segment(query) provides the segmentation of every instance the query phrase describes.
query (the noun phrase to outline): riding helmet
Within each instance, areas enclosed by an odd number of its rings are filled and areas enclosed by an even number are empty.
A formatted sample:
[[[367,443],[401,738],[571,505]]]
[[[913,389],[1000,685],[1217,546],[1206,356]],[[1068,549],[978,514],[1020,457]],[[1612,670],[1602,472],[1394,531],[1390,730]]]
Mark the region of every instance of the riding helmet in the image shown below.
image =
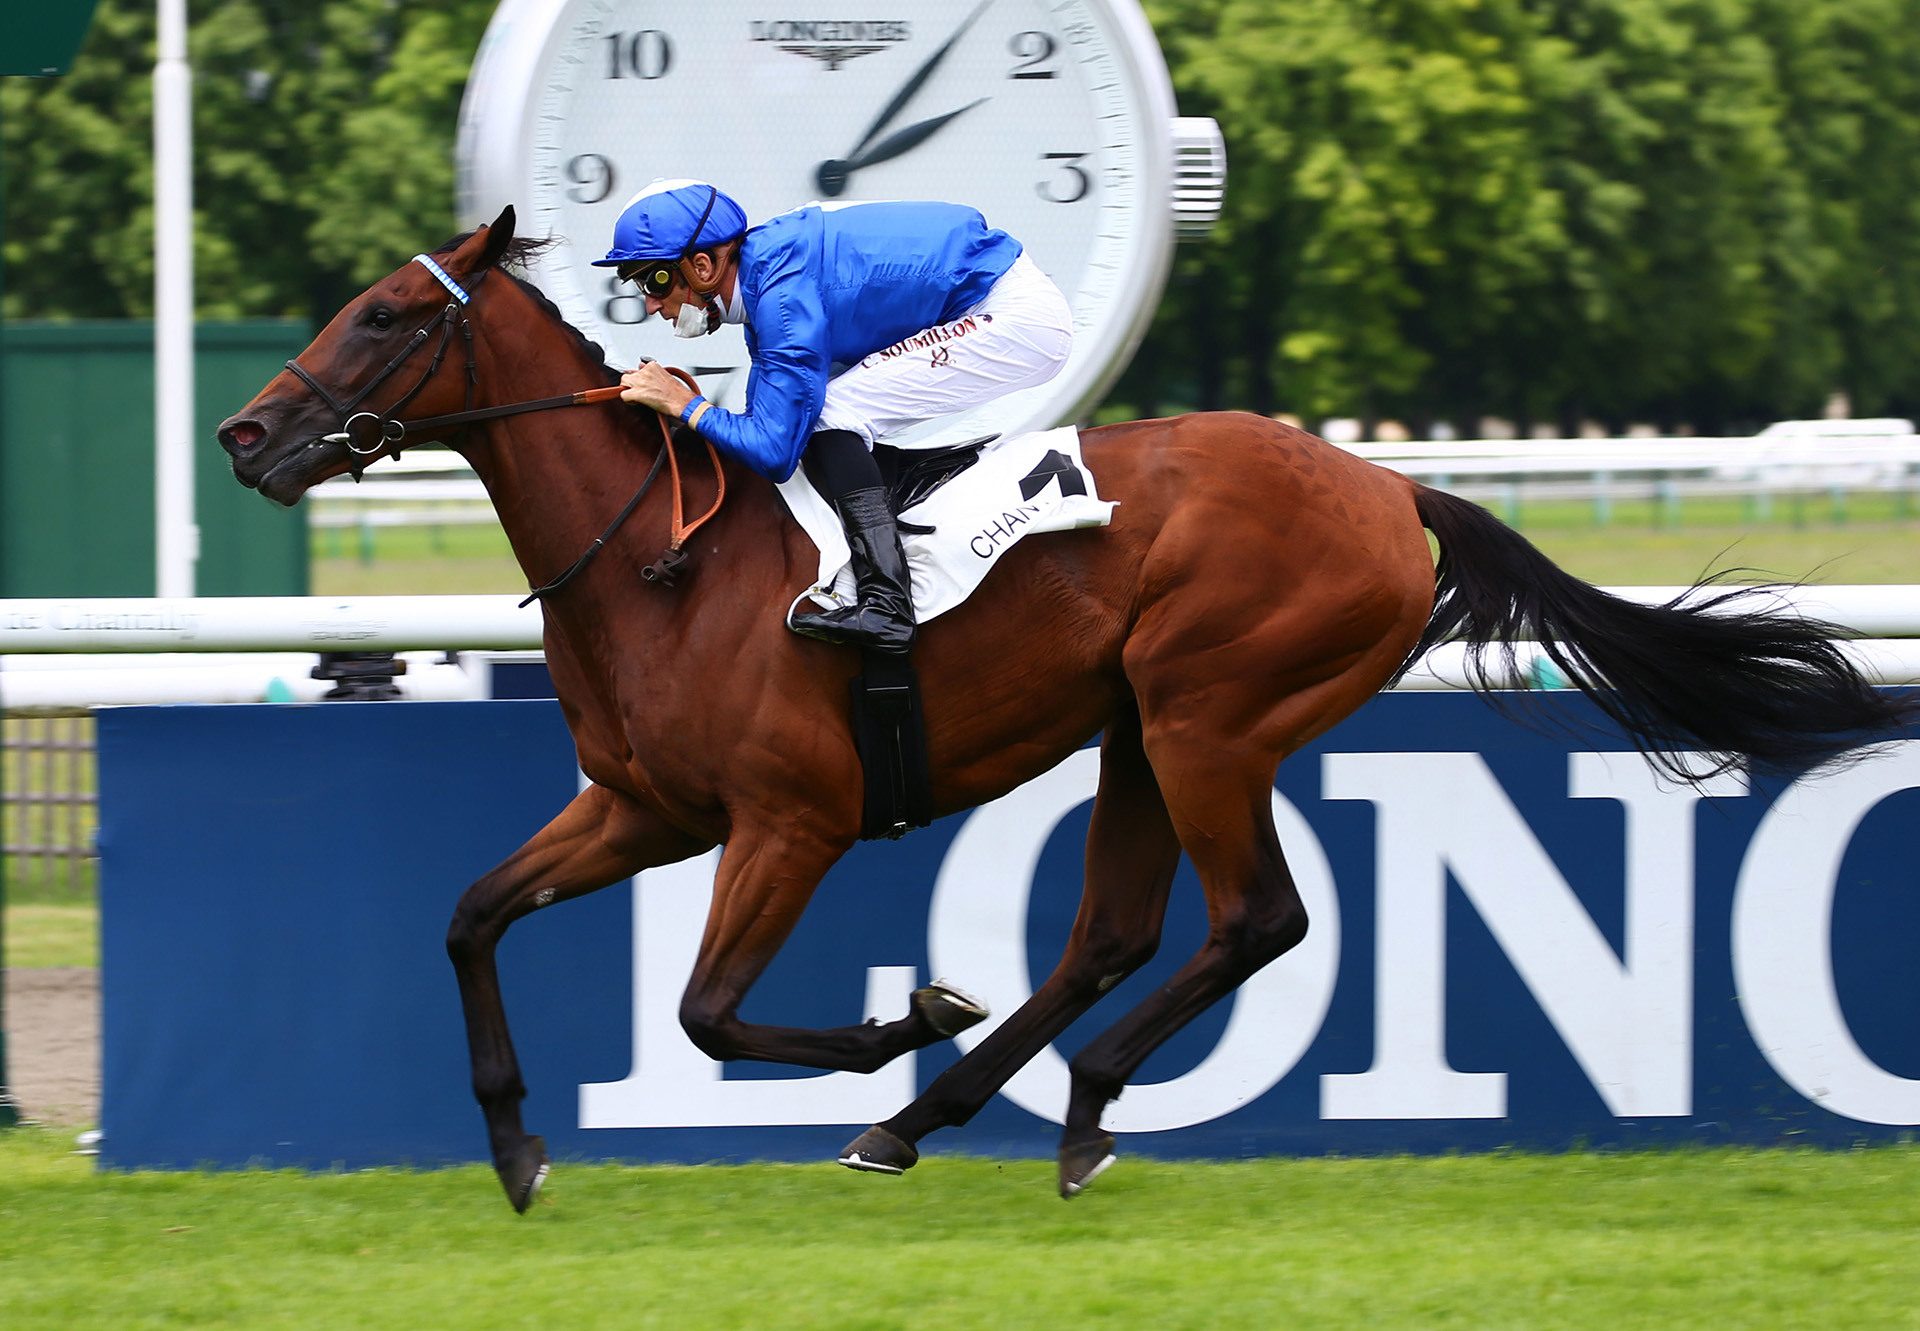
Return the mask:
[[[615,225],[612,244],[604,259],[594,261],[595,266],[615,266],[627,262],[684,259],[697,251],[740,237],[747,230],[746,214],[736,201],[707,182],[685,179],[656,179],[636,194],[625,206]]]

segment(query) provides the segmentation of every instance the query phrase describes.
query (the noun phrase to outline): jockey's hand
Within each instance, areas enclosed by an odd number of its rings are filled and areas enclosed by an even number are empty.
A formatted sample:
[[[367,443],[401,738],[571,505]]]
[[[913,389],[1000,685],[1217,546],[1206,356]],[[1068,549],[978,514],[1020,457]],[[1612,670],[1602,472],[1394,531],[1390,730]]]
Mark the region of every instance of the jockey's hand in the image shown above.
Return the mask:
[[[676,418],[695,394],[657,362],[648,361],[623,374],[621,400],[650,408]]]

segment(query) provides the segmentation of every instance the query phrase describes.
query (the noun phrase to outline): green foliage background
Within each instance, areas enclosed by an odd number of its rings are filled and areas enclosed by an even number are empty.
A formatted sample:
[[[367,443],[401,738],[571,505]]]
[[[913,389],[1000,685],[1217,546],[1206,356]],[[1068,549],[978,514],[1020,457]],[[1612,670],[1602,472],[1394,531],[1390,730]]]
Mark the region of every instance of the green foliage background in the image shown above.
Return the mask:
[[[1144,348],[1114,394],[1118,412],[1221,406],[1428,422],[1499,414],[1571,430],[1584,418],[1726,429],[1817,412],[1831,391],[1847,391],[1858,414],[1920,414],[1920,0],[1146,0],[1186,112],[1218,118],[1229,146],[1231,191],[1216,239],[1180,250],[1174,279]],[[453,232],[451,147],[461,90],[493,1],[197,0],[191,5],[196,104],[199,302],[205,318],[299,315],[320,322],[404,253]],[[150,3],[104,0],[75,71],[63,79],[0,81],[7,317],[144,316],[151,292]]]

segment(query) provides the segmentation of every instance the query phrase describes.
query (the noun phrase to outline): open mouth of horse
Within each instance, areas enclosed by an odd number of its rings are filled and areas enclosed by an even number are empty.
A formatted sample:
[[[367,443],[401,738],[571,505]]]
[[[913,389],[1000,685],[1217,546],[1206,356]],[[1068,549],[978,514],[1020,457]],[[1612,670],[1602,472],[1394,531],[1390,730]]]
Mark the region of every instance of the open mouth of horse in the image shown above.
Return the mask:
[[[312,486],[344,469],[345,446],[319,435],[312,435],[286,449],[281,455],[264,465],[244,468],[236,462],[235,475],[242,484],[255,489],[275,503],[288,507],[294,506]]]

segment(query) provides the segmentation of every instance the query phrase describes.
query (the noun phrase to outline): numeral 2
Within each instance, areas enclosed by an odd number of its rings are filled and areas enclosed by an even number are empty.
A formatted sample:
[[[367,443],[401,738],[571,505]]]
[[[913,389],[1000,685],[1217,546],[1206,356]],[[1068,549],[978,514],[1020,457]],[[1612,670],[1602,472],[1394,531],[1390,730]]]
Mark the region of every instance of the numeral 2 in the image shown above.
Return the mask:
[[[1041,67],[1054,55],[1055,45],[1053,37],[1043,31],[1029,30],[1014,35],[1009,42],[1009,46],[1015,56],[1021,57],[1023,62],[1007,76],[1013,79],[1051,79],[1057,76],[1055,70],[1049,67]]]

